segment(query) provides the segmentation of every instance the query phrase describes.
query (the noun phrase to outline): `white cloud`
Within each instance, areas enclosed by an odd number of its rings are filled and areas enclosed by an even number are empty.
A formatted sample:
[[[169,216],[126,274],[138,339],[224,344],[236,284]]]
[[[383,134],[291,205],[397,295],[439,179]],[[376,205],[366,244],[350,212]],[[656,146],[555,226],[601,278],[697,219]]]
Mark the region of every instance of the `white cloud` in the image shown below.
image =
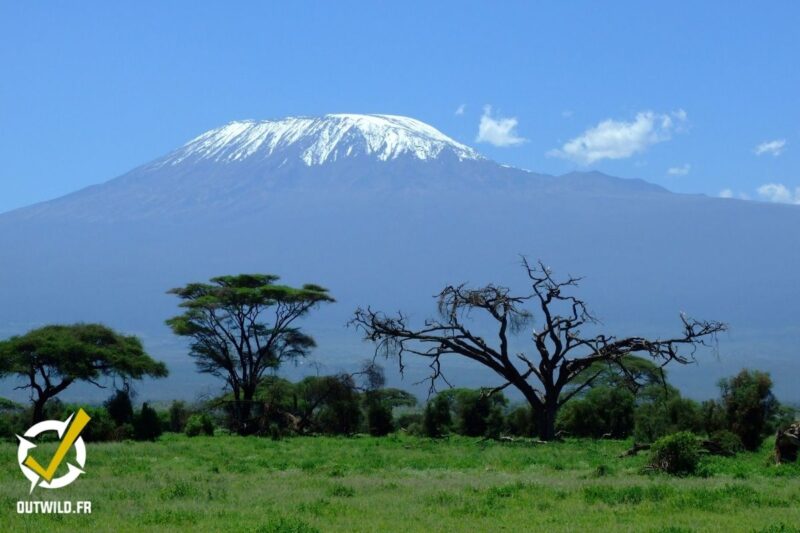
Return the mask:
[[[638,112],[633,121],[626,122],[608,119],[587,130],[579,136],[565,143],[561,148],[549,151],[547,155],[569,159],[582,164],[591,164],[602,159],[623,159],[644,151],[650,146],[670,139],[673,132],[682,130],[687,119],[687,113],[680,109],[676,112],[660,114],[649,111]]]
[[[773,156],[779,156],[783,151],[786,145],[786,139],[776,139],[778,140],[766,141],[758,145],[754,150],[757,155],[769,154]]]
[[[757,190],[758,196],[771,202],[781,203],[800,204],[800,186],[793,191],[784,185],[782,184],[771,183],[760,186]]]
[[[667,174],[671,176],[684,176],[689,174],[691,167],[688,163],[678,167],[672,167],[667,170]]]
[[[492,107],[488,105],[484,107],[484,111],[479,124],[479,131],[475,142],[486,142],[495,146],[503,147],[519,145],[527,140],[518,136],[516,130],[518,122],[516,118],[512,117],[504,118],[500,117],[494,118],[491,115]]]
[[[463,115],[466,109],[466,104],[460,104],[457,109],[456,109],[454,114],[458,116],[459,116]]]
[[[727,198],[725,199],[733,198],[734,194],[732,190],[728,188],[726,188],[719,192],[718,196],[721,198]]]

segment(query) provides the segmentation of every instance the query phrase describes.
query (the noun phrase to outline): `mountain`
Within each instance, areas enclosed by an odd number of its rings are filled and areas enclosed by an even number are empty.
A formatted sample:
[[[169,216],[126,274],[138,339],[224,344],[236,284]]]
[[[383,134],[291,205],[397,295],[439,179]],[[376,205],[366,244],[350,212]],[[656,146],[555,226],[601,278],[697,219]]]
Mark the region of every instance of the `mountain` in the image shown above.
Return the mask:
[[[317,118],[289,118],[273,121],[243,121],[230,123],[202,134],[178,149],[111,181],[14,212],[14,218],[33,220],[51,219],[99,221],[189,216],[195,211],[228,210],[235,212],[258,208],[270,202],[276,193],[297,192],[314,195],[355,195],[383,193],[426,193],[446,194],[454,190],[473,191],[515,190],[523,193],[594,190],[599,193],[622,194],[667,191],[640,180],[623,180],[598,173],[574,173],[558,178],[504,166],[487,159],[428,125],[411,118],[387,115],[332,114]]]
[[[100,321],[142,336],[150,353],[168,362],[174,373],[166,383],[144,385],[142,395],[156,399],[192,395],[201,390],[216,390],[217,384],[197,375],[185,353],[185,344],[172,336],[162,322],[177,312],[175,298],[164,293],[172,287],[226,273],[265,272],[280,274],[288,284],[313,282],[328,286],[338,302],[308,318],[306,325],[320,343],[314,357],[330,371],[353,367],[372,352],[346,324],[355,307],[367,305],[391,311],[401,309],[420,321],[436,310],[431,296],[447,283],[501,283],[524,291],[526,281],[519,267],[519,254],[543,259],[558,273],[584,275],[581,292],[609,332],[664,335],[676,332],[679,312],[730,322],[732,332],[721,338],[717,352],[699,353],[700,366],[674,370],[675,380],[694,396],[711,396],[717,379],[746,365],[773,371],[785,399],[800,400],[790,381],[800,376],[794,349],[800,337],[795,317],[800,316],[800,207],[677,194],[641,180],[623,179],[592,172],[550,176],[497,164],[419,120],[397,116],[341,114],[312,118],[233,122],[198,136],[176,150],[116,178],[57,199],[0,215],[0,334],[9,335],[49,322]],[[466,385],[487,384],[491,378],[458,360],[451,365],[454,382]],[[424,375],[425,365],[421,360],[412,366],[404,387]],[[525,350],[523,335],[515,342]]]

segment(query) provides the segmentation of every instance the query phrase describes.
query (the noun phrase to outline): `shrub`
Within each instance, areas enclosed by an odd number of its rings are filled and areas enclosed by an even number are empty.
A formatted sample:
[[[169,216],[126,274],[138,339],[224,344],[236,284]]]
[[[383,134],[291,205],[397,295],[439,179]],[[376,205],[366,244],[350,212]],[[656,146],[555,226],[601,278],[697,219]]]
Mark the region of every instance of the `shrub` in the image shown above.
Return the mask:
[[[395,424],[398,429],[403,429],[410,432],[411,427],[413,426],[421,428],[423,421],[423,414],[419,412],[405,412],[397,416],[395,420]]]
[[[696,473],[699,465],[700,457],[700,448],[695,435],[689,432],[680,432],[662,438],[655,442],[651,448],[649,466],[655,470],[674,475],[688,475]]]
[[[746,449],[755,450],[759,448],[769,421],[777,412],[779,406],[771,391],[772,383],[768,373],[744,369],[733,378],[720,380],[719,385],[721,392],[721,402],[724,407],[729,430],[738,435]]]
[[[640,394],[640,404],[635,408],[634,421],[634,438],[640,442],[653,442],[661,437],[682,431],[699,432],[703,430],[703,417],[698,403],[690,399],[682,398],[677,390],[670,386],[656,385],[645,388]]]
[[[391,410],[378,400],[369,402],[367,409],[367,422],[369,434],[373,436],[385,436],[394,430]]]
[[[744,447],[742,442],[738,435],[726,430],[719,430],[710,434],[708,440],[711,448],[713,448],[713,453],[720,455],[731,456],[742,451]]]
[[[133,422],[134,436],[135,440],[155,440],[161,435],[162,431],[161,421],[157,412],[146,403],[144,403],[139,414],[135,417]]]
[[[460,434],[471,436],[497,436],[502,428],[502,409],[507,403],[507,399],[500,393],[490,395],[484,390],[473,390],[465,389],[460,391],[455,395],[456,403],[455,408],[458,418],[458,429]]]
[[[707,400],[701,403],[701,415],[703,428],[706,433],[710,434],[722,430],[727,430],[728,426],[727,420],[724,407],[717,400]]]
[[[4,398],[0,398],[0,439],[5,438],[16,442],[16,434],[22,434],[30,424],[30,415],[23,406]]]
[[[169,431],[177,433],[183,432],[190,415],[188,408],[186,406],[185,402],[181,401],[173,401],[169,409]]]
[[[351,377],[347,376],[322,376],[320,377],[307,377],[295,386],[295,392],[297,401],[295,409],[301,417],[311,421],[311,428],[315,431],[330,434],[353,434],[358,430],[362,416],[359,394]]]
[[[634,428],[634,396],[629,390],[622,388],[597,387],[591,389],[584,397],[567,403],[561,411],[557,426],[572,436],[599,438],[605,436],[619,439],[628,437]]]
[[[211,418],[208,414],[204,413],[202,414],[194,414],[189,417],[185,425],[185,432],[187,436],[192,437],[202,435],[214,436],[214,426]]]
[[[117,424],[106,408],[94,407],[82,407],[91,418],[90,422],[81,433],[85,440],[91,442],[99,442],[116,440],[116,434]],[[75,407],[76,412],[79,407]]]
[[[452,424],[451,407],[451,401],[449,396],[439,394],[428,402],[424,411],[423,418],[422,431],[425,436],[437,438],[445,435],[449,430]]]
[[[129,390],[126,388],[122,390],[116,390],[112,396],[108,398],[104,404],[106,410],[117,426],[125,424],[132,423],[134,414]]]
[[[529,437],[535,434],[535,425],[531,410],[529,406],[520,406],[513,409],[506,417],[506,431],[511,435],[522,437]]]

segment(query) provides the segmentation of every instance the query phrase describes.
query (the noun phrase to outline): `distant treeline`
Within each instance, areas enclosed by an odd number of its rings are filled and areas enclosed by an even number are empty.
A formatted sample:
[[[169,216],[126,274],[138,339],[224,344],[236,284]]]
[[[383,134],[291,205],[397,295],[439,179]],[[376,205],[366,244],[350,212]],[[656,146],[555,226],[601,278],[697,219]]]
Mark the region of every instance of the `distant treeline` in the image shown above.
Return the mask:
[[[421,406],[413,395],[400,389],[383,387],[382,370],[370,364],[359,373],[308,377],[294,383],[276,376],[262,378],[252,403],[248,434],[279,438],[295,435],[344,435],[368,434],[379,437],[396,432],[441,439],[451,434],[489,438],[530,438],[536,435],[536,419],[528,405],[512,404],[500,391],[490,394],[491,390],[457,388],[440,391]],[[795,419],[793,410],[778,403],[771,391],[772,384],[768,374],[744,370],[734,377],[720,381],[720,397],[700,403],[684,397],[646,360],[630,361],[629,366],[650,374],[647,385],[638,389],[629,386],[621,373],[611,370],[588,386],[561,411],[557,425],[560,437],[606,438],[623,439],[633,436],[635,441],[649,443],[667,435],[687,431],[712,440],[729,452],[758,449],[764,437]],[[199,402],[174,401],[167,407],[153,407],[145,403],[135,410],[129,388],[114,391],[102,406],[81,406],[93,417],[84,437],[92,442],[133,439],[154,440],[164,432],[184,433],[190,436],[237,433],[240,422],[234,413],[230,394]],[[23,432],[30,424],[32,408],[0,399],[0,434],[10,438]],[[48,403],[45,414],[47,418],[63,419],[80,406],[54,400]]]

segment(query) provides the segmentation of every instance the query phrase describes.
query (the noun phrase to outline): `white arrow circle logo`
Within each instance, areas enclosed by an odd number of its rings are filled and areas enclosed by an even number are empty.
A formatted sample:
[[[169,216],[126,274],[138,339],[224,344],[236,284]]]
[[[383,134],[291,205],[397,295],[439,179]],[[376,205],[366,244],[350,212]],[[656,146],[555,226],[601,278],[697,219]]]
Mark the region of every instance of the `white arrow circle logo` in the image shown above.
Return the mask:
[[[74,415],[72,415],[66,421],[48,420],[37,423],[28,429],[24,434],[24,438],[17,435],[19,440],[18,455],[18,462],[24,475],[31,483],[30,493],[37,486],[48,489],[56,489],[69,485],[85,472],[81,469],[85,466],[86,450],[83,439],[79,437],[73,442],[76,454],[76,461],[78,466],[68,463],[68,472],[60,477],[47,481],[25,464],[31,450],[37,446],[25,438],[34,438],[47,431],[57,431],[58,437],[62,439]]]

